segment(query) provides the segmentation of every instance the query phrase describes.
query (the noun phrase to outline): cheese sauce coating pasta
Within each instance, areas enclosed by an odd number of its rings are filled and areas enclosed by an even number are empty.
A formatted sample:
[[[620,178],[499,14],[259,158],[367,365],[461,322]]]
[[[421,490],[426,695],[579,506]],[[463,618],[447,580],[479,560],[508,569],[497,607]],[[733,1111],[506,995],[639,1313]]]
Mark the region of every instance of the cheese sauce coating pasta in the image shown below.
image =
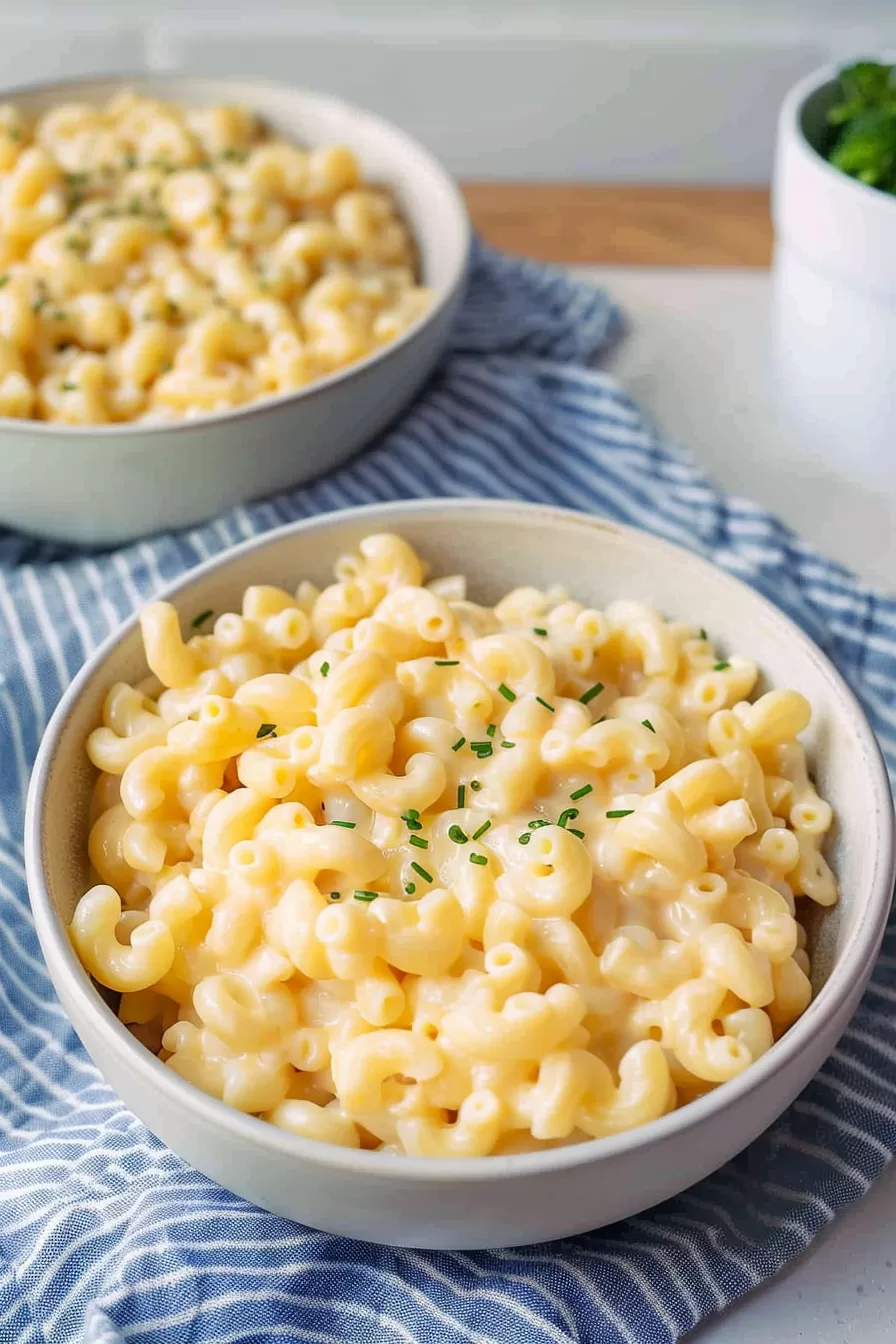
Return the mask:
[[[14,105],[0,105],[0,415],[75,425],[131,421],[162,422],[230,409],[266,396],[291,392],[362,358],[398,337],[429,307],[431,294],[417,283],[414,244],[388,191],[363,182],[357,158],[343,145],[304,149],[274,135],[246,107],[223,105],[192,109],[122,91],[101,108],[79,103],[55,106],[30,126]]]
[[[556,589],[517,588],[491,609],[469,600],[462,576],[427,581],[422,561],[399,536],[374,535],[338,563],[332,586],[249,587],[239,613],[197,612],[185,641],[173,606],[153,601],[140,617],[150,677],[142,686],[113,685],[86,750],[99,771],[88,855],[99,882],[79,900],[69,932],[85,968],[120,997],[119,1018],[176,1073],[222,1101],[305,1137],[415,1156],[485,1156],[582,1141],[639,1126],[741,1074],[797,1019],[812,998],[801,903],[834,904],[838,888],[821,851],[833,814],[814,788],[799,739],[811,707],[796,690],[772,690],[751,700],[759,670],[748,657],[719,654],[705,631],[625,599],[595,611]]]

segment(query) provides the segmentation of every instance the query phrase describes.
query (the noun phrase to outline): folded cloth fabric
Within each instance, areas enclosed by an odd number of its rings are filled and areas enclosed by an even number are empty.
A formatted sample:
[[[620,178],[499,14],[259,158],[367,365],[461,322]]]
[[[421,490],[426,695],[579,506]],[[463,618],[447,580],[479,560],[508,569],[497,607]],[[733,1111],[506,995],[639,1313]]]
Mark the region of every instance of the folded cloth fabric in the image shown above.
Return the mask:
[[[456,1344],[665,1343],[777,1271],[868,1186],[896,1151],[896,926],[891,927],[871,988],[834,1055],[791,1110],[740,1157],[687,1193],[638,1218],[564,1242],[496,1252],[427,1253],[350,1243],[264,1214],[188,1168],[131,1116],[94,1069],[54,996],[29,918],[20,841],[26,783],[40,735],[62,690],[96,644],[161,585],[227,545],[286,521],[362,502],[436,495],[514,497],[582,508],[643,527],[698,551],[758,588],[787,611],[832,657],[863,699],[893,769],[896,765],[896,601],[872,591],[807,546],[756,505],[719,493],[688,454],[657,435],[612,380],[586,365],[613,333],[617,318],[606,296],[547,269],[480,249],[452,351],[413,410],[375,446],[330,477],[180,535],[167,535],[108,554],[85,555],[9,534],[0,537],[0,1344],[224,1344],[294,1340],[309,1344]]]

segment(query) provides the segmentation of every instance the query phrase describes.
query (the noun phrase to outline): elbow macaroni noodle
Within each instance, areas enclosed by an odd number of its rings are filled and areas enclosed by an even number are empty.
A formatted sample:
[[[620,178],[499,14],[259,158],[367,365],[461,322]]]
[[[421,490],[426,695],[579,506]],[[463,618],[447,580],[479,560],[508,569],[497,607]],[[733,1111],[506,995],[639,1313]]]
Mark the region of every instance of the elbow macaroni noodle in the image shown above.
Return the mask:
[[[812,997],[800,904],[834,904],[838,888],[821,852],[832,810],[815,792],[799,737],[811,708],[797,691],[772,690],[751,701],[757,665],[737,655],[722,659],[704,632],[627,601],[593,612],[555,590],[516,589],[492,610],[469,601],[459,576],[426,584],[423,563],[400,537],[380,535],[340,561],[331,587],[248,588],[240,614],[199,613],[185,642],[173,607],[154,601],[141,614],[150,679],[141,687],[113,686],[86,749],[99,772],[88,853],[99,882],[79,900],[69,933],[88,972],[120,995],[120,1019],[177,1074],[227,1103],[304,1137],[419,1156],[474,1156],[515,1152],[611,1134],[649,1121],[742,1073],[798,1018]]]
[[[364,181],[352,150],[340,145],[305,149],[272,135],[246,108],[224,105],[191,110],[122,90],[103,107],[73,104],[55,106],[29,127],[14,105],[0,105],[0,415],[75,425],[130,421],[163,422],[222,410],[301,388],[395,340],[428,308],[432,295],[417,283],[414,243],[388,192]]]

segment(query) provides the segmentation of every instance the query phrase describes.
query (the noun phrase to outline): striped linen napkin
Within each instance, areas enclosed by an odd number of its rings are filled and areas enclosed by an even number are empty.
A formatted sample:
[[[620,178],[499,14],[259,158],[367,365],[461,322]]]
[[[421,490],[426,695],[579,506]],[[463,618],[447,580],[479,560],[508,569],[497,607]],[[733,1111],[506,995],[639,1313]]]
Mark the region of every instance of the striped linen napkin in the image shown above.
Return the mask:
[[[563,1242],[507,1251],[459,1253],[394,1250],[344,1241],[265,1214],[186,1167],[138,1122],[101,1080],[55,999],[29,918],[20,841],[27,778],[42,730],[65,685],[98,642],[164,583],[225,547],[280,523],[349,505],[435,495],[478,495],[566,504],[646,528],[707,556],[781,605],[832,657],[863,699],[893,770],[896,766],[896,601],[871,590],[806,546],[764,510],[718,492],[691,457],[659,436],[610,378],[587,368],[588,360],[613,336],[617,318],[606,296],[547,269],[480,249],[452,353],[413,410],[379,444],[328,478],[182,534],[164,536],[108,554],[85,555],[8,534],[0,536],[0,1344],[249,1344],[293,1340],[308,1344],[508,1344],[563,1344],[664,1344],[776,1272],[879,1175],[896,1147],[896,925],[891,926],[871,988],[833,1057],[788,1113],[740,1157],[690,1191],[635,1219]]]

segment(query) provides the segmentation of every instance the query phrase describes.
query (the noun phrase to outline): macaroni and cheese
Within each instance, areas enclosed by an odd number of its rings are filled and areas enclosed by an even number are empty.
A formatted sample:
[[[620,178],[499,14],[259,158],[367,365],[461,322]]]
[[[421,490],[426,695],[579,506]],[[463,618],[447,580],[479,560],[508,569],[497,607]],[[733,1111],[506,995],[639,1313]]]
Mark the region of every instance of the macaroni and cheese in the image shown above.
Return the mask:
[[[331,586],[249,587],[239,613],[193,612],[186,640],[172,605],[153,601],[140,617],[150,679],[112,687],[86,749],[98,772],[88,853],[99,882],[78,902],[70,937],[88,972],[120,996],[119,1019],[173,1071],[224,1102],[305,1137],[420,1157],[507,1154],[616,1133],[649,1121],[742,1073],[802,1014],[812,997],[801,903],[834,904],[838,887],[821,851],[833,812],[814,789],[799,736],[810,720],[810,704],[795,690],[773,689],[751,700],[759,670],[747,656],[719,654],[707,632],[626,599],[592,610],[557,589],[517,588],[492,608],[471,601],[460,575],[427,582],[423,562],[399,536],[373,535],[338,563]]]
[[[306,150],[273,135],[249,109],[226,105],[191,109],[122,91],[103,107],[75,104],[55,106],[30,127],[14,105],[0,105],[0,415],[74,425],[130,421],[164,421],[223,410],[303,387],[393,341],[425,311],[432,296],[417,283],[414,244],[387,190],[365,183],[351,149],[337,145]]]

